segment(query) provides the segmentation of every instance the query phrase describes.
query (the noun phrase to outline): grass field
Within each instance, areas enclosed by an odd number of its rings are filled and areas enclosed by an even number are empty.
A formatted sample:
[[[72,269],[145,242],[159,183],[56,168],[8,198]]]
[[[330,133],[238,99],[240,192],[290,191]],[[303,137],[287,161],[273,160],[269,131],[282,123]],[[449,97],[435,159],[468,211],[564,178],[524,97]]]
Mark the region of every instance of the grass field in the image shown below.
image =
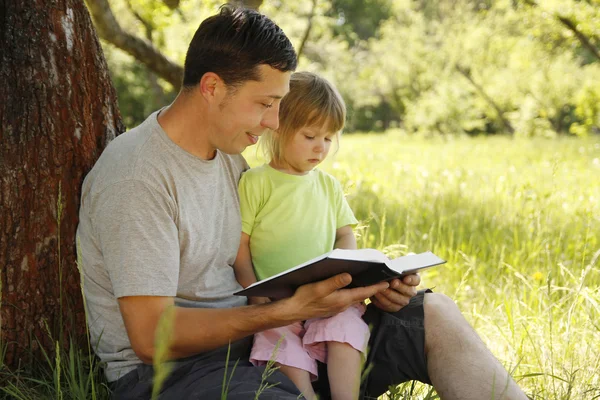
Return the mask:
[[[384,135],[344,135],[339,151],[322,167],[343,182],[350,203],[361,223],[358,229],[359,246],[379,248],[392,255],[429,250],[448,260],[448,264],[423,273],[423,284],[452,297],[493,352],[510,371],[532,399],[596,399],[600,395],[600,139],[513,140],[506,137],[422,140],[391,133]],[[68,355],[58,365],[53,359],[48,362],[53,370],[39,384],[39,398],[57,398],[51,394],[61,393],[61,398],[92,398],[89,394],[75,395],[70,387]],[[426,386],[407,384],[398,388],[393,398],[438,398]],[[260,164],[253,149],[245,153],[252,166]],[[100,382],[95,387],[99,398],[103,398]],[[81,384],[83,393],[91,388],[89,384]],[[58,381],[64,390],[56,389],[58,375]]]
[[[358,246],[378,248],[393,254],[431,250],[448,261],[447,265],[423,273],[423,284],[452,297],[494,353],[513,374],[530,397],[538,399],[600,399],[600,140],[546,139],[514,140],[504,137],[441,140],[421,140],[393,134],[383,135],[344,135],[338,152],[323,168],[338,178],[345,186],[349,201],[357,216],[363,223]],[[405,385],[403,392],[409,392],[413,386]],[[422,388],[416,387],[415,392],[428,393]],[[248,157],[252,166],[260,162]]]

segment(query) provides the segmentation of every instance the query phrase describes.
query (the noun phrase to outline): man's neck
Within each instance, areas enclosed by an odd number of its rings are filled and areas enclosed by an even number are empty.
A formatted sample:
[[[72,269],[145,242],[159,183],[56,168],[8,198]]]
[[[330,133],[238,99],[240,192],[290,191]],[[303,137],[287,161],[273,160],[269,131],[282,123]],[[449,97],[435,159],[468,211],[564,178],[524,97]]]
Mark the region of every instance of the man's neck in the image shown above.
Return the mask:
[[[216,155],[216,150],[210,144],[210,127],[208,123],[209,119],[205,117],[202,108],[195,104],[190,94],[184,94],[180,93],[173,103],[161,111],[158,116],[158,122],[169,138],[176,144],[189,153],[202,159],[208,160],[213,159]]]

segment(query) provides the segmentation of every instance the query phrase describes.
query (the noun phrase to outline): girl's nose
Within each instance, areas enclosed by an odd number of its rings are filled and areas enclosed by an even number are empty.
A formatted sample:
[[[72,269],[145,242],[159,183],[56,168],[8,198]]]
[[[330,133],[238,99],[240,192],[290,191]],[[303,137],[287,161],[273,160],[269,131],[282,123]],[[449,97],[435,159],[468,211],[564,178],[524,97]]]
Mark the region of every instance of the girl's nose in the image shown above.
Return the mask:
[[[317,139],[317,141],[315,144],[314,151],[318,153],[322,153],[324,151],[325,147],[325,145],[324,140]]]

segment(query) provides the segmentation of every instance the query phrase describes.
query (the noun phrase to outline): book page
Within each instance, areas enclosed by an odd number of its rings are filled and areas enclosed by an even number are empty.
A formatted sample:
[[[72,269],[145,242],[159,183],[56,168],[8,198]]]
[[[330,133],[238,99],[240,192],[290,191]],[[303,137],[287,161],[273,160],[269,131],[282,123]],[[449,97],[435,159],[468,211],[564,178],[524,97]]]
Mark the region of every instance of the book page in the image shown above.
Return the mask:
[[[368,249],[337,249],[333,250],[329,256],[331,258],[346,260],[353,260],[371,262],[376,262],[386,264],[388,264],[390,261],[383,253],[375,249]]]
[[[402,274],[408,271],[416,271],[425,268],[445,263],[445,260],[438,257],[434,254],[429,251],[420,254],[410,255],[405,256],[397,258],[389,262],[388,266],[395,271],[400,274]]]

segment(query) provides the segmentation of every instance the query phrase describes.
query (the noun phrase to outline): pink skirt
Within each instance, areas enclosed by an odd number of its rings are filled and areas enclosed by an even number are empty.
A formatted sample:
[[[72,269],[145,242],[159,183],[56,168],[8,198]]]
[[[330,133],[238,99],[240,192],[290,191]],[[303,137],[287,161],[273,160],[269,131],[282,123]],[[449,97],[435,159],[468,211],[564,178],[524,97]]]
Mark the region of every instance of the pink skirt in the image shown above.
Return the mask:
[[[336,342],[347,343],[358,351],[365,353],[370,335],[368,326],[361,318],[366,308],[364,304],[359,304],[351,307],[335,316],[308,320],[303,323],[299,322],[286,326],[265,331],[255,334],[250,360],[255,366],[264,365],[271,359],[280,364],[305,370],[310,373],[313,380],[317,379],[317,360],[326,364],[327,359],[327,351],[326,342]]]

